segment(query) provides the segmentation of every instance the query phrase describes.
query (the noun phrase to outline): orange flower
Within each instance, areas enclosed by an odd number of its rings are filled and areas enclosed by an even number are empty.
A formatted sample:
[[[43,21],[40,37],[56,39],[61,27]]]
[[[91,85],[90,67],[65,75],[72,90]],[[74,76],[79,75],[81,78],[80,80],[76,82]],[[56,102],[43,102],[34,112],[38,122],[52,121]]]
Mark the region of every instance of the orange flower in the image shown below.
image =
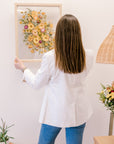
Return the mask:
[[[40,51],[41,54],[43,54],[43,51]]]
[[[32,33],[34,36],[37,36],[38,34],[37,30],[33,30]]]
[[[51,47],[53,44],[53,42],[48,43],[50,44]]]
[[[35,52],[33,48],[31,51],[31,53],[34,53]]]
[[[54,48],[52,47],[48,48],[51,50]]]
[[[112,88],[114,88],[114,80],[112,83]]]
[[[45,12],[42,12],[42,15],[45,15]]]
[[[23,15],[22,17],[24,20],[25,16],[25,15]]]
[[[30,14],[27,15],[30,16]]]
[[[44,48],[44,52],[47,52],[46,48],[45,50]]]
[[[32,48],[33,46],[32,45],[28,45],[28,48]]]
[[[50,27],[53,28],[53,24],[50,24]]]
[[[20,24],[22,24],[22,21],[20,21]]]
[[[34,16],[33,17],[34,20],[38,20],[38,16],[36,15]]]
[[[48,46],[48,43],[45,43],[45,46]]]
[[[35,25],[34,30],[37,30],[38,32],[38,26],[36,26]]]
[[[54,34],[52,33],[54,32],[49,32],[50,35]]]

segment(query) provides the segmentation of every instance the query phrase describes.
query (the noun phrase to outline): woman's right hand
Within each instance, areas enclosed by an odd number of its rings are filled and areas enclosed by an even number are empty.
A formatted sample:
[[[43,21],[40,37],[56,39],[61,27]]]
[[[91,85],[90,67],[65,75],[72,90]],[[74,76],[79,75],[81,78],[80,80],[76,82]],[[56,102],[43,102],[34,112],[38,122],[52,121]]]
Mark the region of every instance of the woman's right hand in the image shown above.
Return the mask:
[[[23,73],[26,68],[23,62],[22,62],[17,56],[14,61],[14,64],[15,68],[21,70]]]

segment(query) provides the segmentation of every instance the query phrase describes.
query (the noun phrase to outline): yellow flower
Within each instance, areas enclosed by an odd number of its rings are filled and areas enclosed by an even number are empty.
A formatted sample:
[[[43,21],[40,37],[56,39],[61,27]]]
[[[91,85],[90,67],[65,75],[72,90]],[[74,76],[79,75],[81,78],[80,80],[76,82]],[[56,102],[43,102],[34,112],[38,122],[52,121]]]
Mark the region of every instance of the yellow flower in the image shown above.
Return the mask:
[[[40,14],[40,11],[37,13]]]
[[[30,33],[32,31],[30,30],[26,30],[27,33]]]
[[[33,40],[34,43],[37,44],[38,44],[39,40],[38,36],[37,38],[36,36]]]
[[[37,16],[38,12],[37,14],[37,11],[32,11],[32,17]]]
[[[48,35],[44,35],[43,38],[44,41],[48,41],[49,40],[49,36]]]
[[[20,21],[20,24],[22,24],[22,21]]]
[[[47,22],[45,22],[44,25],[47,26]]]
[[[32,33],[34,36],[37,36],[38,34],[37,30],[33,30]]]
[[[109,94],[106,96],[108,98],[113,95]]]
[[[40,23],[39,26],[40,29],[43,29],[44,28],[44,24],[42,23]]]
[[[114,92],[111,93],[112,97],[114,97]]]
[[[110,90],[109,88],[108,92],[112,91]]]
[[[34,27],[35,26],[31,23],[28,24],[28,29],[32,30]]]
[[[32,35],[29,35],[28,37],[28,41],[31,42],[33,39]]]

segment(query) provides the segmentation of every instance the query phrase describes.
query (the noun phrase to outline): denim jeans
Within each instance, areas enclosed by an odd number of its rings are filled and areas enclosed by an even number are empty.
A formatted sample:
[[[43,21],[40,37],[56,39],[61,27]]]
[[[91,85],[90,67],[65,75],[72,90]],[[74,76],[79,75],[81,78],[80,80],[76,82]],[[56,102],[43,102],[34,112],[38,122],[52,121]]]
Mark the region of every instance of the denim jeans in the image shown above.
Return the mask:
[[[56,138],[62,128],[61,127],[57,127],[45,124],[42,124],[40,132],[39,140],[38,144],[54,144]],[[82,144],[83,134],[86,123],[85,123],[81,125],[76,127],[71,127],[65,128],[66,136],[66,144]],[[59,143],[62,144],[62,143],[63,142]]]

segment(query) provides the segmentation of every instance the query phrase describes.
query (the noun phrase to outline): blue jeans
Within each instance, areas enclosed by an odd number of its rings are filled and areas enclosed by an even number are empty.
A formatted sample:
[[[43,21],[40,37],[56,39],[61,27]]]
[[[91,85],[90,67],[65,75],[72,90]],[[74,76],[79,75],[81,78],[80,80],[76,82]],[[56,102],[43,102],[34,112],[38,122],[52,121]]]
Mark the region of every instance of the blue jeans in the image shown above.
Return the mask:
[[[61,127],[57,127],[45,124],[42,124],[40,132],[39,140],[38,144],[54,144],[56,138],[62,128]],[[65,128],[66,136],[66,144],[82,144],[83,134],[83,133],[86,123],[85,123],[81,125],[76,127],[71,127]],[[60,143],[62,144],[62,142]]]

